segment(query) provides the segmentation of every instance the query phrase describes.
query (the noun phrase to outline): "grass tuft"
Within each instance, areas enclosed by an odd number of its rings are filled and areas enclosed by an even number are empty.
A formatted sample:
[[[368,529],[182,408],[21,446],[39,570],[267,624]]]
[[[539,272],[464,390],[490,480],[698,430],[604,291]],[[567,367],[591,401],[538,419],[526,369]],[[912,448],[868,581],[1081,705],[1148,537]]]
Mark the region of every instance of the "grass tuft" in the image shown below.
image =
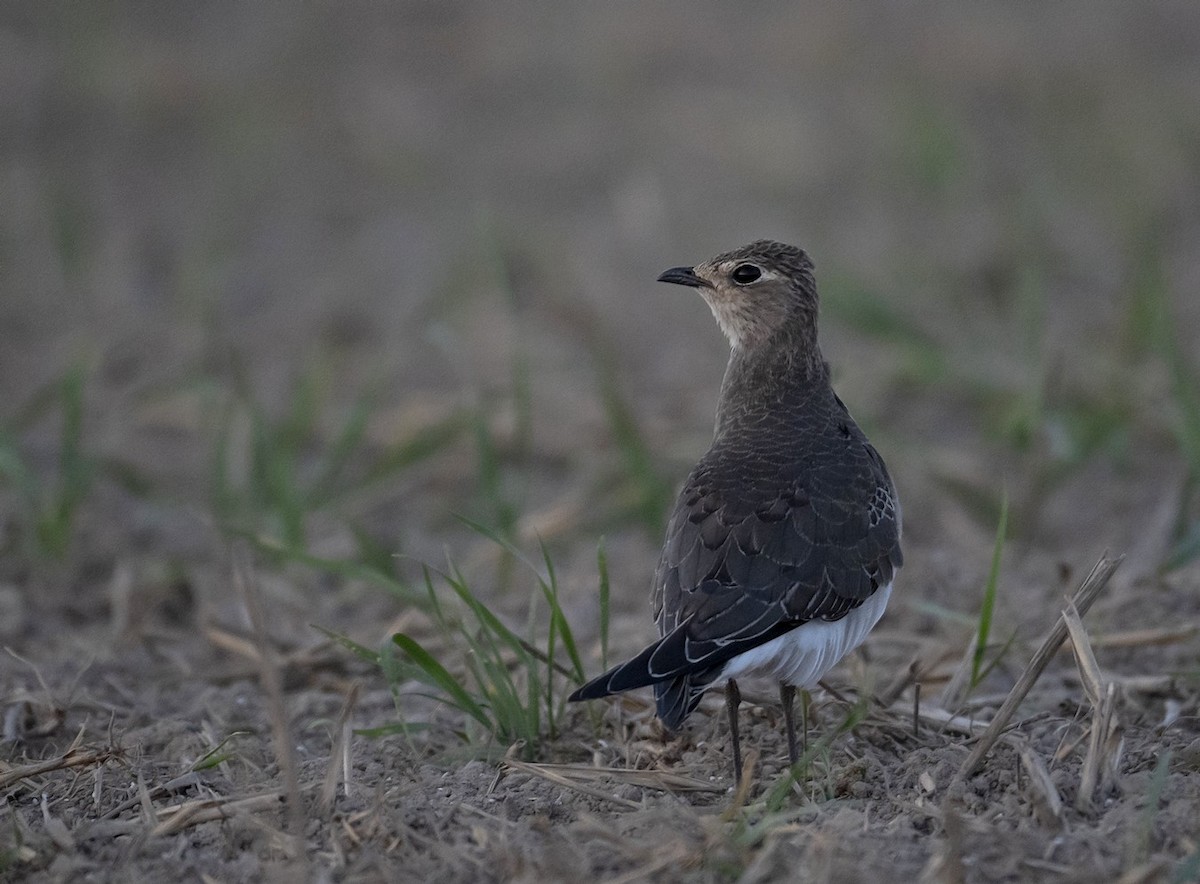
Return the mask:
[[[854,704],[849,708],[841,721],[834,728],[824,729],[820,738],[812,743],[800,755],[795,765],[791,766],[769,790],[764,800],[767,814],[773,814],[782,810],[787,800],[797,786],[803,788],[810,784],[815,762],[823,760],[827,769],[830,754],[833,744],[841,735],[854,729],[864,720],[870,708],[870,692],[862,692]],[[832,790],[827,790],[826,799],[832,796]]]
[[[1129,284],[1130,302],[1126,324],[1129,349],[1136,355],[1146,355],[1161,360],[1167,370],[1174,414],[1171,428],[1187,466],[1180,509],[1176,516],[1172,537],[1160,568],[1164,572],[1175,570],[1200,558],[1200,516],[1189,510],[1189,504],[1200,485],[1200,374],[1189,359],[1179,337],[1180,324],[1173,317],[1170,284],[1165,270],[1162,252],[1162,231],[1152,224],[1135,247],[1133,277]]]
[[[655,458],[637,422],[634,411],[622,394],[614,372],[611,368],[601,363],[600,378],[600,391],[611,434],[619,453],[624,475],[618,497],[624,503],[622,516],[630,516],[638,521],[645,530],[656,536],[664,522],[673,496],[673,484],[659,470]]]
[[[86,374],[82,368],[77,367],[33,397],[11,425],[0,427],[0,485],[13,485],[22,504],[23,516],[18,526],[19,542],[33,558],[61,560],[67,556],[73,537],[73,528],[79,509],[91,491],[99,464],[84,444],[84,407]],[[23,452],[19,440],[21,432],[46,414],[56,411],[61,422],[56,469],[52,478],[42,477]]]
[[[424,567],[425,606],[442,643],[441,660],[428,644],[405,632],[391,636],[392,653],[371,651],[333,633],[321,631],[359,657],[380,666],[393,691],[401,718],[405,718],[404,682],[417,681],[432,690],[425,694],[463,713],[467,726],[460,734],[470,744],[481,733],[489,743],[505,747],[520,743],[527,758],[534,757],[545,740],[556,738],[570,691],[584,680],[582,657],[561,605],[556,572],[546,547],[541,545],[541,568],[496,532],[464,519],[466,524],[504,548],[514,560],[525,564],[534,576],[536,585],[531,600],[529,639],[518,634],[480,599],[452,561],[444,572]],[[446,605],[440,600],[436,586],[438,580],[451,590],[457,605]],[[547,610],[540,638],[536,637],[539,607],[543,601]],[[404,721],[394,729],[407,731],[411,725]]]
[[[357,580],[384,590],[404,604],[424,607],[427,598],[397,576],[395,570],[395,556],[390,553],[383,555],[379,546],[360,532],[354,532],[359,544],[359,555],[346,559],[334,559],[313,554],[302,548],[289,546],[272,537],[241,530],[229,528],[226,534],[246,541],[256,550],[276,563],[289,562],[349,580]]]
[[[213,451],[209,498],[220,525],[233,532],[253,533],[275,538],[283,549],[306,550],[310,523],[313,514],[346,505],[354,496],[387,483],[403,471],[436,454],[454,442],[467,425],[462,414],[454,414],[423,427],[395,444],[380,448],[370,443],[366,433],[380,400],[377,390],[360,395],[331,433],[327,428],[325,392],[316,379],[322,373],[314,369],[298,381],[283,416],[273,418],[264,404],[255,398],[244,379],[222,407]]]
[[[1005,657],[1015,643],[1016,631],[1012,632],[1007,640],[988,661],[987,657],[991,637],[1003,550],[1008,531],[1008,502],[1006,493],[1001,493],[995,538],[989,570],[978,615],[973,620],[927,604],[922,607],[936,616],[974,624],[975,631],[954,674],[942,691],[940,702],[945,709],[957,709],[968,699],[971,693]]]
[[[922,385],[944,382],[951,372],[946,352],[928,332],[907,313],[896,306],[894,299],[888,299],[879,292],[846,274],[835,272],[824,276],[822,283],[822,302],[831,317],[871,338],[896,349],[903,355],[899,373],[904,380]]]

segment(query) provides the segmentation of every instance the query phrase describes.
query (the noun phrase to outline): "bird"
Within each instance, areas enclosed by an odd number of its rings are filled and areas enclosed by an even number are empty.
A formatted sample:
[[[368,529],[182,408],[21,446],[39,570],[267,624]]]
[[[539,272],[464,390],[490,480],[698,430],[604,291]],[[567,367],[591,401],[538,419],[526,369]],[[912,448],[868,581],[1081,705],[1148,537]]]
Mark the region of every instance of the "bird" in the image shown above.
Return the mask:
[[[689,474],[669,516],[665,541],[652,584],[652,604],[659,637],[636,655],[576,689],[568,700],[585,701],[652,685],[658,716],[668,731],[678,731],[709,688],[724,682],[736,783],[743,775],[737,712],[742,698],[736,680],[754,675],[778,681],[792,767],[798,761],[794,707],[795,691],[814,686],[842,657],[861,644],[885,611],[901,564],[901,507],[887,467],[832,387],[830,369],[817,343],[818,296],[813,263],[804,250],[777,241],[759,240],[699,264],[668,269],[657,280],[698,290],[730,344],[730,356],[719,393],[712,444]]]

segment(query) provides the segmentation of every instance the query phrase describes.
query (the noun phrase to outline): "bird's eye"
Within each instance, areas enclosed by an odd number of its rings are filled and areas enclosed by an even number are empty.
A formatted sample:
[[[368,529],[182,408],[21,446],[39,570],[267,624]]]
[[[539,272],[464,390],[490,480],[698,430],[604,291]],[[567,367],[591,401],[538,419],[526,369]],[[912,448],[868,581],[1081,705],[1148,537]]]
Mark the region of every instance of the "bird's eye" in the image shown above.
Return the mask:
[[[762,273],[761,269],[756,265],[749,263],[743,263],[734,268],[731,275],[734,282],[740,285],[744,285],[752,283],[760,278]]]

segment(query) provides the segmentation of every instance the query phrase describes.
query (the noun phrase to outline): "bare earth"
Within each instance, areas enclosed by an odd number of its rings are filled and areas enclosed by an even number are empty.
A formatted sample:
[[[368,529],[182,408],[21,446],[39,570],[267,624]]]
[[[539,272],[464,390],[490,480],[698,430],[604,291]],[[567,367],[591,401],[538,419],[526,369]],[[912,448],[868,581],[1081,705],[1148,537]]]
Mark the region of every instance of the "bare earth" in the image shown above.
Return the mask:
[[[39,881],[477,880],[734,881],[1187,881],[1200,879],[1200,340],[1200,7],[1194,4],[811,8],[787,4],[306,4],[71,5],[16,2],[0,11],[0,638],[0,879]],[[654,633],[646,602],[662,529],[662,506],[707,444],[726,348],[701,301],[654,276],[762,236],[799,243],[815,258],[823,300],[822,342],[840,394],[887,459],[904,504],[906,562],[885,620],[812,699],[804,775],[788,786],[781,716],[770,685],[746,686],[742,744],[759,754],[747,794],[734,795],[722,703],[714,694],[674,740],[657,727],[646,693],[569,709],[526,748],[493,738],[419,682],[392,678],[321,630],[377,650],[397,631],[414,637],[471,690],[463,651],[407,593],[423,593],[421,563],[459,569],[474,593],[519,634],[545,637],[546,613],[532,570],[454,517],[459,513],[507,537],[542,570],[543,541],[589,676],[602,666],[597,544],[604,536],[612,593],[609,657],[635,653]],[[1056,652],[974,774],[959,771],[1074,591],[1103,553],[1126,556],[1069,645]],[[981,677],[971,686],[972,655],[1004,497],[1009,517]],[[73,437],[62,381],[82,378],[82,424]],[[361,430],[331,476],[321,472],[358,416]],[[393,592],[346,564],[368,561],[394,575]],[[280,464],[310,495],[290,511]]]

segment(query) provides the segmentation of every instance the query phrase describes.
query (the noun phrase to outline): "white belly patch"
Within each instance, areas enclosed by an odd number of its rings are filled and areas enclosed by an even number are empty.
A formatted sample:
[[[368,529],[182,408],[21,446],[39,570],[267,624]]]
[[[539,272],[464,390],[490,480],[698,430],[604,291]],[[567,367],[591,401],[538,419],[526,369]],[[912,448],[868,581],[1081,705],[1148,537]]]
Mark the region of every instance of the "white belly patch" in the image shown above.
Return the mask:
[[[799,688],[810,688],[848,653],[861,644],[883,614],[892,591],[892,582],[878,589],[861,605],[837,621],[813,620],[730,659],[717,680],[755,676],[768,677]]]

